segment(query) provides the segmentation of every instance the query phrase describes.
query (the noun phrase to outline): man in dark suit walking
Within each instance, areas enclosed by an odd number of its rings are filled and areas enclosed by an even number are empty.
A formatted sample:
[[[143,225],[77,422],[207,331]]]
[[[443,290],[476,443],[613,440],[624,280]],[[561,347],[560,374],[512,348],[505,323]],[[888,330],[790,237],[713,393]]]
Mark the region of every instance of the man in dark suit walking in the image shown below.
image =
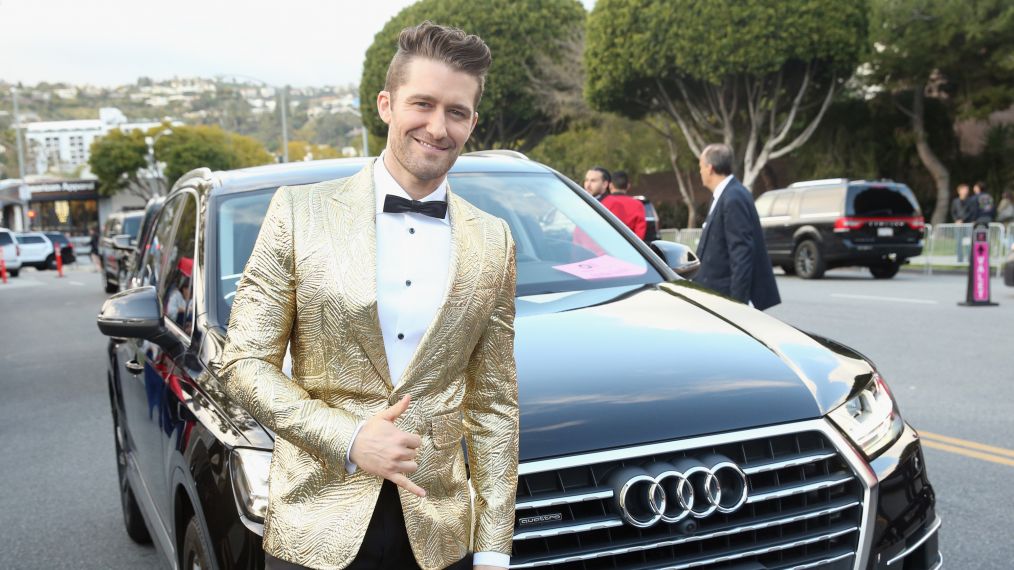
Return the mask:
[[[696,254],[701,259],[701,267],[694,280],[718,292],[763,310],[781,302],[757,212],[750,192],[732,175],[734,160],[733,151],[727,144],[711,144],[704,149],[699,160],[702,183],[714,194]]]

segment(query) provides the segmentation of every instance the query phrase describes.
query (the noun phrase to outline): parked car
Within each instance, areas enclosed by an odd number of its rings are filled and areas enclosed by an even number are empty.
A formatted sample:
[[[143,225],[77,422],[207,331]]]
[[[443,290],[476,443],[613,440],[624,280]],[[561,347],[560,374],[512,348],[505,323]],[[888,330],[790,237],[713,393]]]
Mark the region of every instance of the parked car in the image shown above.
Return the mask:
[[[0,255],[4,260],[7,273],[12,277],[18,277],[22,264],[20,256],[20,248],[17,242],[14,232],[4,228],[0,228]]]
[[[108,294],[118,291],[126,284],[129,266],[136,246],[142,219],[144,215],[143,211],[114,212],[107,218],[99,244],[99,253],[103,271],[103,287]]]
[[[784,189],[765,192],[756,201],[769,255],[774,265],[779,266],[788,274],[794,274],[806,279],[821,278],[827,269],[846,266],[867,266],[873,276],[880,279],[892,278],[909,258],[921,255],[923,246],[924,219],[912,191],[904,184],[888,181],[830,179],[795,183]]]
[[[44,233],[38,232],[24,232],[17,234],[16,238],[21,250],[21,257],[22,265],[28,266],[32,266],[39,270],[43,270],[49,268],[54,259],[54,246],[50,240]]]
[[[43,232],[52,244],[59,244],[62,263],[67,264],[75,263],[76,259],[75,248],[73,242],[64,234],[60,232]],[[50,267],[55,269],[55,258],[50,260]]]
[[[940,567],[935,501],[918,435],[903,419],[884,380],[868,358],[834,341],[806,333],[683,279],[698,267],[685,245],[641,241],[576,184],[537,162],[486,152],[460,157],[449,175],[454,192],[509,224],[518,249],[516,342],[521,414],[520,464],[512,564],[513,568],[725,568],[924,569]],[[108,298],[97,319],[100,330],[108,336],[108,382],[124,521],[130,538],[153,541],[171,568],[263,568],[261,538],[268,499],[268,475],[274,435],[224,392],[218,372],[232,300],[275,189],[348,176],[363,168],[363,158],[273,165],[228,172],[192,171],[179,180],[161,208],[130,289]],[[297,375],[293,378],[315,397],[325,397]],[[608,270],[589,273],[588,262]]]
[[[633,196],[644,205],[646,220],[646,232],[645,241],[650,243],[659,239],[659,219],[657,211],[649,199],[643,195]]]

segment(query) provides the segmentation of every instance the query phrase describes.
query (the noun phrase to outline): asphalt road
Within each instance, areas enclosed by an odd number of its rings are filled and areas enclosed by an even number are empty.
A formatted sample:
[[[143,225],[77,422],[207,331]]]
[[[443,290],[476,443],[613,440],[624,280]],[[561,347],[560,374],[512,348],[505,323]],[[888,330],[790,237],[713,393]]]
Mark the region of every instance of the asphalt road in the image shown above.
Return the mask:
[[[778,277],[784,303],[769,312],[800,328],[829,336],[856,348],[871,358],[891,385],[906,419],[923,432],[928,468],[938,495],[938,507],[945,524],[940,536],[948,569],[1009,569],[1014,556],[1011,484],[1014,480],[1014,341],[1014,291],[995,279],[993,297],[1000,307],[968,308],[955,304],[964,298],[964,279],[959,276],[926,276],[904,273],[889,281],[877,281],[860,272],[833,271],[821,282]],[[152,547],[134,545],[122,529],[105,376],[104,342],[93,320],[104,298],[97,275],[81,266],[59,280],[54,273],[24,269],[20,277],[0,287],[0,541],[0,569],[159,569],[159,559]]]
[[[958,275],[924,275],[904,272],[888,281],[873,280],[866,271],[841,270],[829,272],[827,278],[816,282],[779,276],[778,283],[784,302],[768,312],[801,329],[830,337],[860,351],[874,362],[897,398],[903,417],[922,433],[928,471],[938,496],[938,512],[944,523],[939,537],[947,569],[1014,569],[1014,499],[1010,496],[1014,475],[1014,288],[1004,286],[1001,279],[992,280],[992,297],[999,307],[966,307],[956,304],[965,298],[966,277]]]

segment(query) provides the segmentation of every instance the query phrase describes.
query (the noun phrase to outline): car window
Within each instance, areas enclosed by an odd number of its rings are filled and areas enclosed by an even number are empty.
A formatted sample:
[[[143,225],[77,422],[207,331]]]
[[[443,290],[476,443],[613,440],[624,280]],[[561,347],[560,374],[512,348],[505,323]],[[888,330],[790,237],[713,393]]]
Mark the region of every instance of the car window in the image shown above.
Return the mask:
[[[44,244],[45,242],[44,238],[37,236],[18,236],[17,241],[21,244],[35,245],[38,244]]]
[[[835,216],[840,214],[842,203],[842,190],[832,188],[830,189],[819,189],[803,191],[799,211],[800,216]]]
[[[46,236],[50,238],[51,241],[64,245],[68,244],[69,240],[62,234],[51,234],[47,233]]]
[[[9,233],[5,232],[0,232],[0,246],[11,245],[15,242],[14,241]]]
[[[909,217],[919,215],[919,208],[910,191],[905,187],[894,188],[885,186],[878,186],[858,187],[854,186],[849,188],[849,215],[863,217]]]
[[[163,257],[168,254],[168,241],[170,237],[175,219],[175,212],[179,205],[181,198],[178,196],[167,202],[160,213],[150,240],[145,246],[144,257],[139,275],[139,284],[157,286],[161,272],[164,266]]]
[[[110,217],[107,221],[105,236],[111,237],[119,234],[120,220],[114,217]]]
[[[663,277],[629,241],[571,188],[553,174],[498,174],[459,174],[449,177],[452,191],[479,208],[507,222],[517,247],[517,295],[526,295],[583,290],[622,285],[654,283],[662,281]],[[224,196],[217,209],[216,233],[218,318],[222,324],[226,324],[238,281],[251,252],[274,189]]]
[[[774,199],[771,209],[770,216],[790,216],[790,206],[794,194],[791,192],[785,192],[777,195]]]
[[[755,202],[755,206],[758,212],[759,217],[767,217],[769,214],[771,206],[775,198],[778,194],[767,192],[759,197]]]
[[[125,218],[122,224],[122,228],[119,233],[129,235],[131,239],[136,239],[138,236],[141,220],[142,218],[138,216],[132,216],[134,217]]]
[[[163,256],[165,267],[159,292],[159,297],[166,320],[174,322],[188,335],[192,332],[193,322],[193,295],[192,278],[195,250],[195,232],[197,212],[197,201],[193,194],[186,193],[181,199],[181,205],[178,209],[176,229],[173,235],[171,245]]]

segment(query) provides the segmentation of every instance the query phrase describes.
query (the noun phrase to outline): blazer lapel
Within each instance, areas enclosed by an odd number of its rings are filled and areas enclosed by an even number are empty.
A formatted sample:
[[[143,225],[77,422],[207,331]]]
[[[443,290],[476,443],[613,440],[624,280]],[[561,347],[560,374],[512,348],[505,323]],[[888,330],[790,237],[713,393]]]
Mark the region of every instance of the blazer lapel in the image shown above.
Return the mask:
[[[393,388],[380,325],[377,305],[376,226],[376,208],[374,182],[374,163],[370,162],[358,173],[352,176],[344,187],[336,192],[333,197],[339,207],[337,215],[332,218],[332,245],[336,248],[334,258],[339,260],[339,287],[342,291],[341,300],[348,313],[347,320],[348,324],[376,370],[386,383],[389,389]]]
[[[421,378],[439,373],[450,358],[448,351],[455,347],[448,346],[447,337],[461,326],[471,300],[482,276],[482,270],[486,249],[485,241],[480,232],[479,219],[473,208],[448,190],[448,204],[451,226],[451,253],[448,282],[444,296],[444,301],[424,335],[405,371],[395,391],[401,392]]]

